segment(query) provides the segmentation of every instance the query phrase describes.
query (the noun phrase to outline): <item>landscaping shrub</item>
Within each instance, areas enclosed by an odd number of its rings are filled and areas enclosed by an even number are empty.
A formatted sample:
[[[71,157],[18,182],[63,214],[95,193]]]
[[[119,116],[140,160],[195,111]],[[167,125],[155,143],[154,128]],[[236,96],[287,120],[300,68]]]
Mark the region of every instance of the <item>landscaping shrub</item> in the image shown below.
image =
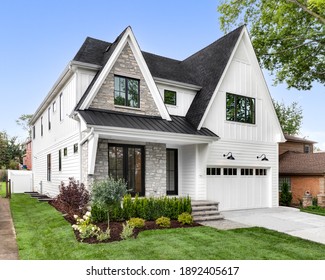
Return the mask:
[[[105,180],[97,181],[93,184],[91,194],[92,209],[92,213],[96,221],[105,221],[105,217],[109,224],[109,219],[118,220],[123,219],[123,213],[120,206],[122,198],[127,192],[127,186],[124,181],[125,180],[120,179],[116,180],[108,176]]]
[[[171,223],[170,218],[166,217],[161,217],[155,220],[156,224],[162,227],[166,228],[170,227]]]
[[[131,218],[128,222],[129,224],[135,228],[143,228],[145,225],[145,220],[141,218]]]
[[[279,202],[281,206],[290,206],[291,204],[292,198],[292,194],[289,190],[289,186],[288,183],[284,182],[281,187],[280,200]]]
[[[67,186],[63,183],[65,182],[61,182],[59,195],[56,198],[53,203],[60,209],[64,211],[69,214],[82,214],[86,212],[86,208],[90,198],[88,190],[85,187],[83,183],[79,184],[74,178],[69,178],[69,182]]]
[[[123,229],[121,233],[120,238],[125,240],[131,238],[133,236],[133,232],[134,228],[133,226],[128,223],[130,222],[125,222],[127,223],[123,224]]]
[[[124,196],[122,205],[123,205],[124,220],[128,220],[133,217],[138,217],[148,221],[155,220],[160,217],[163,216],[176,220],[180,214],[184,212],[191,213],[192,211],[191,205],[191,201],[190,197],[178,198],[176,197],[170,198],[166,196],[164,197],[146,197],[140,198],[137,194],[133,200],[129,193],[128,195]]]
[[[179,222],[184,225],[186,224],[190,225],[193,224],[193,219],[192,215],[186,212],[183,213],[178,216],[178,222]]]

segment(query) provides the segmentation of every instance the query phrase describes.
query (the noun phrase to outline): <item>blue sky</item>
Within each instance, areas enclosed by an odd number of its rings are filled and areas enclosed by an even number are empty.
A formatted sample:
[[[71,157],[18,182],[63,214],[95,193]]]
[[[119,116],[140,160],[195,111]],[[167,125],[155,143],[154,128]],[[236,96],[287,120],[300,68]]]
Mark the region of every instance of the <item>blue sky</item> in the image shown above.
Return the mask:
[[[211,43],[223,35],[219,26],[217,9],[218,1],[214,0],[125,0],[121,1],[101,0],[50,0],[46,1],[36,0],[2,0],[0,12],[1,39],[0,48],[0,75],[1,79],[0,102],[0,131],[5,130],[11,136],[18,136],[22,142],[27,135],[15,122],[22,114],[33,114],[65,67],[75,54],[87,36],[107,41],[113,41],[127,26],[131,26],[142,50],[181,60]],[[318,142],[317,146],[325,151],[325,124],[324,117],[325,91],[324,86],[316,84],[312,90],[303,92],[292,90],[287,90],[285,85],[272,87],[272,77],[264,71],[272,97],[287,104],[297,101],[303,110],[304,117],[301,132],[302,136]]]

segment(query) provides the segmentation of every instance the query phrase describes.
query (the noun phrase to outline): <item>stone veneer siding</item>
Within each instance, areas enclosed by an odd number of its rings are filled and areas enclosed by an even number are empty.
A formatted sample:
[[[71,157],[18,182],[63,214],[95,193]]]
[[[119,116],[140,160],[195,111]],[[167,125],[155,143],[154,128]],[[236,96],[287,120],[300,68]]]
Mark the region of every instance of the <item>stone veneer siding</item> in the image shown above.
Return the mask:
[[[135,58],[129,45],[127,43],[126,45],[109,73],[91,104],[90,108],[96,108],[108,110],[112,110],[122,112],[132,113],[144,115],[156,116],[160,116],[160,114],[152,96],[142,74]],[[116,75],[139,79],[140,81],[140,108],[135,108],[123,106],[118,106],[114,105],[114,75]]]
[[[145,143],[145,196],[161,196],[166,195],[166,145],[158,143]],[[101,180],[107,178],[108,174],[108,140],[103,139],[99,139],[97,152],[95,169],[94,180]]]

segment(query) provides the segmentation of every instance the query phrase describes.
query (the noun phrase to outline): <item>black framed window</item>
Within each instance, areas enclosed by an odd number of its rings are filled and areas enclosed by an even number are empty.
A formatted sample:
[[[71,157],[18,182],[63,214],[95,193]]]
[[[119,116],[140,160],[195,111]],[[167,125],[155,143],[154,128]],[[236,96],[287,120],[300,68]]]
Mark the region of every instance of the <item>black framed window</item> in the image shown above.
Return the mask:
[[[208,167],[206,171],[207,173],[207,175],[221,175],[221,168]]]
[[[109,144],[108,147],[109,152],[108,155],[108,175],[115,179],[124,179],[127,184],[129,192],[134,196],[137,192],[141,195],[145,194],[144,184],[145,158],[144,147],[142,146],[129,145]]]
[[[48,110],[48,129],[51,130],[51,107],[49,107]]]
[[[164,103],[170,105],[176,105],[176,99],[177,95],[176,91],[166,90],[164,90]]]
[[[51,154],[48,154],[47,157],[47,181],[51,181]]]
[[[60,149],[59,151],[59,171],[63,170],[62,169],[62,153]]]
[[[67,156],[68,152],[67,148],[68,147],[64,148],[63,152],[64,156]]]
[[[178,150],[176,149],[166,149],[166,171],[167,183],[166,188],[167,186],[167,195],[178,195]]]
[[[244,123],[255,124],[255,99],[253,98],[237,95],[229,93],[226,93],[226,120],[231,121],[240,122]]]
[[[43,136],[43,117],[41,117],[41,136]]]
[[[139,108],[140,106],[140,86],[139,88],[140,81],[136,79],[125,77],[119,76],[115,76],[114,79],[114,104],[117,105],[126,106],[135,108]]]
[[[73,149],[74,153],[77,153],[78,151],[78,144],[77,143],[73,145]]]
[[[60,121],[62,121],[64,117],[63,110],[63,93],[61,93],[59,97],[59,109]]]
[[[237,174],[237,168],[223,168],[223,175],[230,176],[236,176]]]

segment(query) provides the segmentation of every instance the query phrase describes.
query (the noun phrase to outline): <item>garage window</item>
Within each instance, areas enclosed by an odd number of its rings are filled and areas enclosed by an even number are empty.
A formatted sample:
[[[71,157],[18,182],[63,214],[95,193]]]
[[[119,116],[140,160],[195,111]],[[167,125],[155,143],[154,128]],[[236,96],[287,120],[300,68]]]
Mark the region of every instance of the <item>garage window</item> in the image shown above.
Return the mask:
[[[255,175],[258,176],[266,176],[267,174],[267,169],[255,169]]]
[[[241,175],[244,176],[252,176],[253,174],[253,169],[251,168],[241,168]]]
[[[209,168],[208,166],[207,171],[207,175],[221,175],[221,168]]]
[[[234,176],[232,175],[236,176],[237,174],[237,168],[223,168],[223,175],[230,176]]]

